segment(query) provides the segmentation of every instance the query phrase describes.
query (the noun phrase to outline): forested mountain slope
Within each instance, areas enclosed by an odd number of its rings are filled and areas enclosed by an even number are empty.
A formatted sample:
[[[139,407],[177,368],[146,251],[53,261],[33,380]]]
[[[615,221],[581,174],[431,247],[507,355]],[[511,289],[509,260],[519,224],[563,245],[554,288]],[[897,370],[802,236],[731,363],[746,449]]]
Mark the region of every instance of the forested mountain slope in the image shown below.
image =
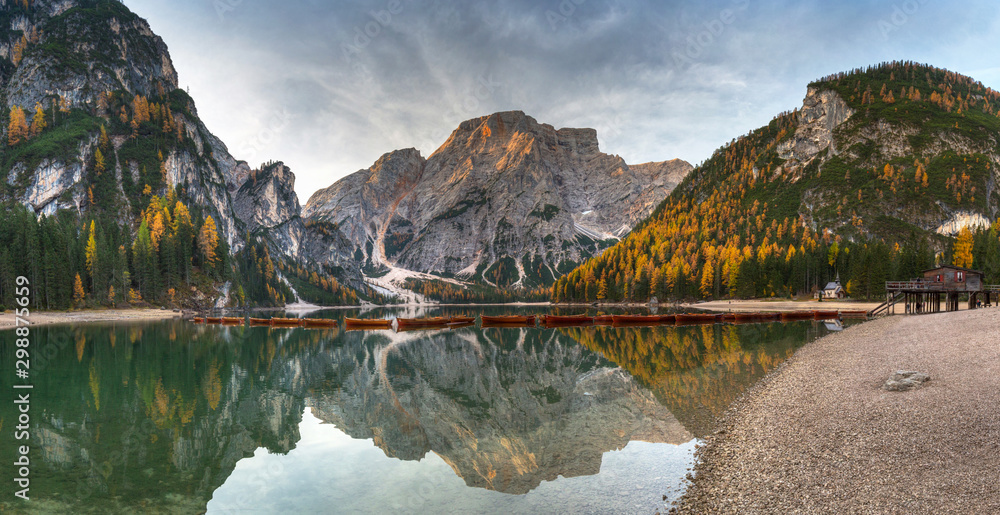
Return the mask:
[[[895,62],[826,77],[809,85],[802,109],[777,115],[769,124],[725,145],[692,172],[662,204],[624,240],[559,280],[553,288],[553,300],[645,300],[653,296],[661,298],[788,295],[813,290],[839,274],[853,297],[881,295],[884,279],[911,277],[940,260],[985,269],[990,282],[1000,282],[1000,245],[996,237],[999,200],[995,191],[1000,163],[1000,94],[969,78],[943,69],[906,62]],[[962,243],[955,251],[955,236]]]
[[[343,290],[341,283],[364,289],[357,265],[328,245],[308,255],[298,253],[300,240],[335,241],[342,237],[328,227],[314,234],[301,222],[291,172],[276,173],[273,164],[257,170],[234,158],[198,117],[194,102],[178,85],[177,75],[163,41],[152,32],[147,22],[114,0],[0,0],[0,201],[4,209],[0,233],[0,305],[11,303],[14,277],[25,274],[36,287],[35,307],[61,308],[73,305],[113,305],[142,299],[162,305],[282,304],[294,296],[281,274],[283,268],[311,283],[315,299],[357,299],[353,291]],[[246,181],[263,178],[275,188],[244,188]],[[317,270],[342,281],[310,281]],[[256,192],[261,198],[247,199],[246,191]]]

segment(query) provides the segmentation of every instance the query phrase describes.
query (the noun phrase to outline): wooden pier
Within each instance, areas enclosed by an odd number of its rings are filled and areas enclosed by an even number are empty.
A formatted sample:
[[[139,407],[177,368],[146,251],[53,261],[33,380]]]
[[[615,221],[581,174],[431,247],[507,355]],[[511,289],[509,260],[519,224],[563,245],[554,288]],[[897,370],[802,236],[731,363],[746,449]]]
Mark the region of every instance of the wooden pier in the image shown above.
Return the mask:
[[[968,309],[976,309],[981,301],[984,306],[993,306],[1000,302],[1000,285],[985,285],[983,281],[984,272],[955,266],[943,266],[923,271],[923,277],[905,281],[891,281],[886,283],[886,301],[869,313],[872,315],[895,314],[896,304],[903,304],[905,314],[935,313],[943,311],[959,311],[962,296],[967,296]]]

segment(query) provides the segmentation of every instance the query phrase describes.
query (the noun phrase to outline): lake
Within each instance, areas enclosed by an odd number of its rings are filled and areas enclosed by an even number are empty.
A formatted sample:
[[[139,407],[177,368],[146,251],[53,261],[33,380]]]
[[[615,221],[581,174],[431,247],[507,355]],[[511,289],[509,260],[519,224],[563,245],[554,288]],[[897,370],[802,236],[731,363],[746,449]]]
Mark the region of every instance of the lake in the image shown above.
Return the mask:
[[[827,334],[832,328],[819,321],[671,327],[466,328],[408,332],[329,329],[206,326],[173,319],[167,322],[38,327],[33,330],[31,421],[32,501],[13,501],[11,478],[4,478],[0,511],[28,512],[327,513],[655,513],[680,494],[697,444],[736,397],[807,342]],[[500,308],[444,308],[418,313],[382,308],[371,310],[329,310],[308,315],[329,318],[510,313]],[[17,414],[10,401],[0,404],[0,461],[10,464],[16,459],[12,434]],[[0,387],[10,393],[13,368],[13,331],[0,332],[4,359]]]

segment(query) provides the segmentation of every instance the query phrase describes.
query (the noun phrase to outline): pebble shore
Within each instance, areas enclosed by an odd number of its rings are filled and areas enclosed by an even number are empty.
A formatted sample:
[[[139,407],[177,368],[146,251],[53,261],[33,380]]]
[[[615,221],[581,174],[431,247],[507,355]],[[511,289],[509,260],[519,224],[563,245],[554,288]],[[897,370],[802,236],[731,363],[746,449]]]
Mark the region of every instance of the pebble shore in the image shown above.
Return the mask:
[[[809,344],[743,396],[720,422],[720,429],[699,448],[692,482],[672,512],[700,514],[749,513],[930,513],[1000,514],[1000,308],[927,315],[889,317],[852,327]],[[886,391],[880,387],[897,370],[921,371],[931,378],[919,388],[907,391]]]

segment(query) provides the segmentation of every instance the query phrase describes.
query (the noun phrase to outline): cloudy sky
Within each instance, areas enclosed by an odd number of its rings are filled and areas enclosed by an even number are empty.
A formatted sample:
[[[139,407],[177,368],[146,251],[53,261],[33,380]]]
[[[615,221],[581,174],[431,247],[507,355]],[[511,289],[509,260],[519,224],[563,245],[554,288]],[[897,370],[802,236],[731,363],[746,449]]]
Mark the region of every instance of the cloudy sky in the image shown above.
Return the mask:
[[[993,50],[1000,47],[1000,11],[991,0],[955,4],[938,0],[764,1],[503,0],[492,2],[431,0],[125,0],[126,5],[147,20],[169,47],[183,87],[189,89],[207,126],[227,143],[235,157],[256,164],[281,159],[295,171],[300,201],[345,175],[371,165],[383,152],[415,146],[426,157],[442,144],[460,121],[504,110],[519,110],[556,127],[594,127],[604,152],[621,155],[629,164],[680,157],[697,165],[722,144],[767,122],[777,113],[800,106],[808,82],[834,72],[896,59],[925,62],[972,76],[995,89],[1000,89],[1000,69]]]

